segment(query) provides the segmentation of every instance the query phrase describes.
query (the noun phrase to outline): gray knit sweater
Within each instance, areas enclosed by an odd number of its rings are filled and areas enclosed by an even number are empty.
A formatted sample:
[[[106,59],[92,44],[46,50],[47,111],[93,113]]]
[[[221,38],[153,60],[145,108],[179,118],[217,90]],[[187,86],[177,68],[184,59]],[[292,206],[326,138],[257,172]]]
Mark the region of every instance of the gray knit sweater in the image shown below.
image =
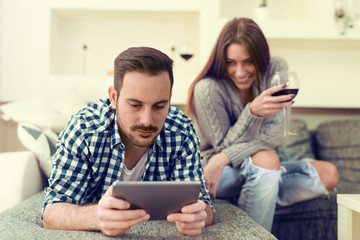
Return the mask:
[[[223,79],[206,78],[199,81],[194,88],[194,104],[197,132],[200,138],[202,154],[203,153],[205,164],[214,153],[225,152],[229,157],[233,167],[237,167],[249,156],[261,150],[273,150],[276,145],[276,137],[283,128],[283,116],[281,111],[275,114],[264,117],[258,117],[252,114],[248,105],[242,106],[238,93],[231,80]],[[267,70],[264,78],[260,84],[260,91],[253,87],[255,96],[268,87],[267,82],[270,76],[274,71],[287,70],[287,64],[281,57],[273,57]]]

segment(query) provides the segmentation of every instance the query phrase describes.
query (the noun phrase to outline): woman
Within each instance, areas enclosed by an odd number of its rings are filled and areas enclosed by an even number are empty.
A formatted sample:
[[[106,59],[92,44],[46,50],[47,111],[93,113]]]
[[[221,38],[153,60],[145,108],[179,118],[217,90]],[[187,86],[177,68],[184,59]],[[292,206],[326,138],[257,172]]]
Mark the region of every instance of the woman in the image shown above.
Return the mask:
[[[281,163],[275,151],[276,136],[282,131],[284,120],[280,111],[293,104],[294,95],[272,96],[272,94],[283,89],[283,85],[268,88],[268,82],[272,74],[276,71],[287,70],[287,65],[283,59],[278,57],[271,58],[267,41],[261,30],[255,22],[250,19],[242,18],[237,18],[228,22],[221,31],[211,55],[207,63],[202,71],[192,84],[189,91],[188,108],[188,113],[196,122],[201,142],[201,147],[206,165],[204,169],[207,186],[213,198],[225,198],[233,201],[258,223],[270,231],[276,204],[284,206],[325,194],[338,184],[338,174],[335,166],[327,162],[310,159]]]

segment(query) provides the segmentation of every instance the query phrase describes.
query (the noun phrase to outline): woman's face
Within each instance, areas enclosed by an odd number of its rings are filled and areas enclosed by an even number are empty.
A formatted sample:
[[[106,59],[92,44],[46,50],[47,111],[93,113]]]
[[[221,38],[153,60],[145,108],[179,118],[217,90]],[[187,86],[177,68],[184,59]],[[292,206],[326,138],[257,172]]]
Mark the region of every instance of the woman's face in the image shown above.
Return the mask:
[[[240,93],[240,91],[250,91],[253,84],[256,78],[256,71],[254,63],[247,50],[244,45],[235,43],[229,45],[226,52],[226,67],[228,76],[238,89]]]

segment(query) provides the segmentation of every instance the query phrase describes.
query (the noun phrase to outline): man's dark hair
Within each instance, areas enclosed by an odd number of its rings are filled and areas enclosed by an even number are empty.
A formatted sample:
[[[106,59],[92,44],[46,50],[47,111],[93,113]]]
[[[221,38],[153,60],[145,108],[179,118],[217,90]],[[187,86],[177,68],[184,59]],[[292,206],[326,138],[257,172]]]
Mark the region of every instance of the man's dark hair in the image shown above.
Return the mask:
[[[114,85],[119,95],[122,86],[124,75],[128,72],[132,72],[132,71],[149,74],[150,75],[156,75],[164,71],[168,72],[170,80],[170,90],[172,89],[173,83],[173,60],[168,57],[167,55],[156,49],[148,47],[133,47],[129,48],[118,55],[114,62]]]

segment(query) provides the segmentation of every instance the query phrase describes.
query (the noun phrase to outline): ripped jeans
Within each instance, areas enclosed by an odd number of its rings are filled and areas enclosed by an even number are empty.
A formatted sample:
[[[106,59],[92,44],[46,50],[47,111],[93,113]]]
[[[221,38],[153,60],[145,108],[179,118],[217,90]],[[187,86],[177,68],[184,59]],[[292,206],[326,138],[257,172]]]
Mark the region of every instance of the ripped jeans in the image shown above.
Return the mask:
[[[306,158],[300,161],[286,162],[282,162],[280,170],[268,170],[254,165],[250,156],[240,167],[234,168],[227,166],[224,168],[221,179],[217,187],[216,196],[218,198],[226,199],[237,205],[259,224],[269,231],[271,230],[276,204],[283,206],[290,205],[294,203],[314,198],[327,193],[325,186],[321,182],[318,174],[315,168],[309,164],[312,159]]]

